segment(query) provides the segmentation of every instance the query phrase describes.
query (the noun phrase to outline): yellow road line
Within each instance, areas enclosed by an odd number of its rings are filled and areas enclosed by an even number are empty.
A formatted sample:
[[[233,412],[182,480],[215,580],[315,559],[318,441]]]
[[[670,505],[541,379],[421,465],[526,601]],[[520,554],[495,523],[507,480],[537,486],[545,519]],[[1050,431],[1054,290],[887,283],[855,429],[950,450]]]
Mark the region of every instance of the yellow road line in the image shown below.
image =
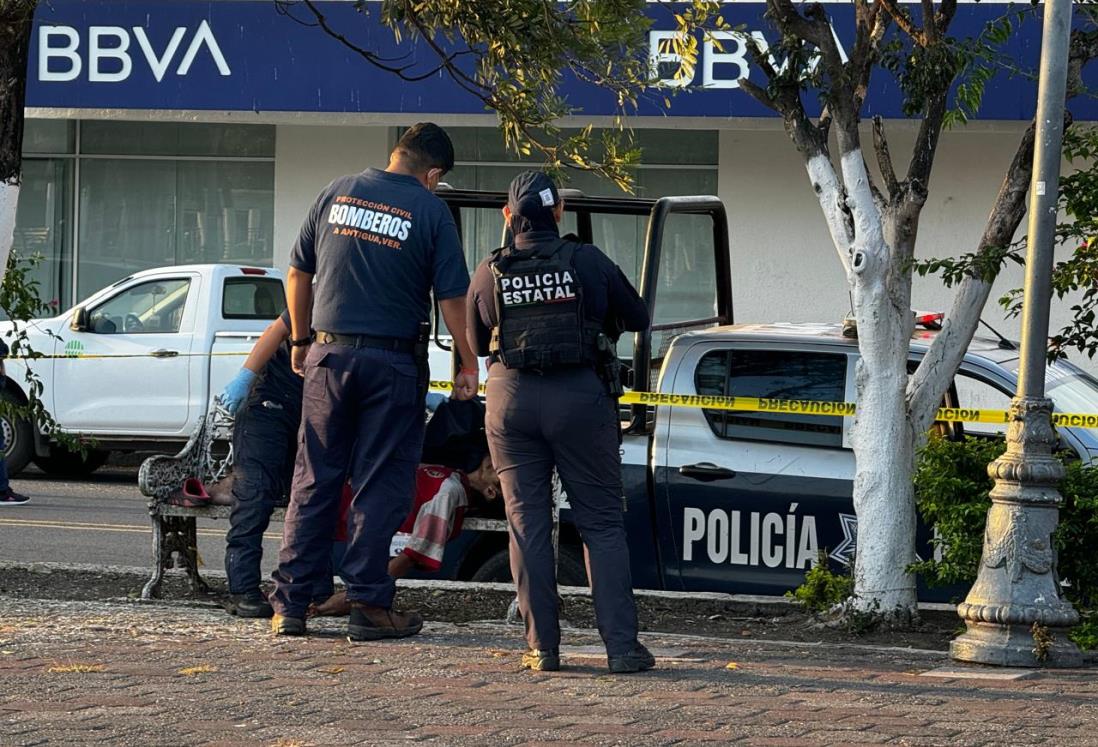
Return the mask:
[[[60,522],[47,520],[17,519],[0,518],[0,526],[9,526],[33,528],[114,532],[151,534],[151,528],[137,525],[102,524],[82,522]],[[204,536],[224,537],[226,533],[215,529],[197,528],[197,534]],[[264,539],[281,539],[281,534],[265,533]]]

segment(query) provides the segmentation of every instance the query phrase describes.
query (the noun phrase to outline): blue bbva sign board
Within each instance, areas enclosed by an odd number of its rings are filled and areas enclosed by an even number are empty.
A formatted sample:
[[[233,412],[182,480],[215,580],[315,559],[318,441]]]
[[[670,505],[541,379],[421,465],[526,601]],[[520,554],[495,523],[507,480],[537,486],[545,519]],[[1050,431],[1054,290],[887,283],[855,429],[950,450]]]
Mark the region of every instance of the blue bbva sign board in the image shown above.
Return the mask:
[[[411,83],[375,66],[313,24],[310,12],[298,4],[259,0],[52,0],[39,4],[30,51],[27,104],[33,107],[120,109],[469,114],[485,112],[482,103],[440,72]],[[737,87],[736,80],[746,74],[760,84],[764,76],[748,63],[743,43],[732,37],[718,47],[704,42],[693,80],[673,98],[669,116],[738,117],[773,116]],[[430,72],[438,61],[426,44],[407,40],[398,44],[378,19],[378,5],[371,3],[363,14],[350,2],[317,2],[330,24],[361,46],[415,74]],[[1036,91],[1032,79],[1004,70],[989,83],[980,118],[1008,120],[1032,118]],[[1035,71],[1040,42],[1039,13],[1031,13],[1009,42],[1003,54],[1020,70]],[[777,38],[764,16],[765,4],[737,2],[724,5],[724,18],[764,44]],[[1010,10],[1007,4],[961,3],[952,29],[957,35],[977,36],[989,21]],[[566,77],[561,88],[573,107],[587,115],[613,114],[613,100],[599,90]],[[901,98],[894,81],[883,71],[876,72],[865,113],[901,118]],[[675,27],[670,8],[654,3],[648,11],[654,21],[649,40],[653,51]],[[847,3],[828,4],[840,44],[852,46],[852,7]],[[1071,106],[1078,119],[1098,120],[1098,100],[1085,96]],[[662,115],[663,93],[654,92],[640,100],[639,115]]]

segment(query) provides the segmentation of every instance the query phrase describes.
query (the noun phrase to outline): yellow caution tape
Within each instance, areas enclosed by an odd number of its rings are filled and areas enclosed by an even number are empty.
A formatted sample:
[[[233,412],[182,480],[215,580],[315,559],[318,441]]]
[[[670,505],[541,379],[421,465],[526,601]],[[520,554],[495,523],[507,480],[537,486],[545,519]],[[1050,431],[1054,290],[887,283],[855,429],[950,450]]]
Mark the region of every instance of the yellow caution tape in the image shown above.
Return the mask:
[[[85,359],[122,359],[149,358],[166,359],[196,357],[222,357],[226,356],[245,357],[250,353],[246,351],[227,351],[225,352],[210,352],[194,353],[175,352],[159,355],[148,353],[120,354],[95,354],[79,353],[12,355],[7,356],[4,360],[62,360]]]
[[[806,400],[792,400],[713,395],[697,395],[630,391],[619,398],[619,403],[727,411],[777,413],[817,416],[846,417],[855,415],[856,404],[847,402],[829,402]],[[8,360],[101,359],[210,357],[247,356],[247,351],[224,352],[180,353],[158,356],[151,354],[99,354],[77,353],[46,355],[9,356]],[[971,422],[1001,424],[1010,423],[1009,411],[968,408],[939,408],[936,417],[936,422]],[[1098,413],[1052,413],[1052,423],[1058,426],[1084,428],[1098,428]],[[431,380],[429,384],[429,391],[444,393],[452,392],[453,384],[448,381]],[[478,391],[483,394],[486,388],[482,384]]]
[[[847,402],[828,402],[805,400],[786,400],[731,396],[674,394],[654,392],[626,392],[618,401],[622,404],[633,404],[728,411],[776,413],[840,417],[854,416],[857,405]],[[968,408],[941,408],[937,411],[936,422],[970,422],[1001,424],[1010,423],[1009,411]],[[1066,413],[1053,413],[1052,420],[1055,425],[1067,427],[1098,428],[1098,414]],[[452,389],[452,383],[443,381],[430,381],[430,391],[449,393]],[[480,391],[485,392],[482,385]]]

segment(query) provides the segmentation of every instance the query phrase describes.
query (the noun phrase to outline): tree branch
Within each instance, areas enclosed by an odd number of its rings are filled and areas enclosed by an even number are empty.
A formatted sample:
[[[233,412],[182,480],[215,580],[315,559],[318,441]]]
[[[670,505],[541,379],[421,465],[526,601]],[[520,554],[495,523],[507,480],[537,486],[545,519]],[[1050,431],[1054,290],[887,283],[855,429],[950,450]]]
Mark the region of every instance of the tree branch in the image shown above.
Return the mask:
[[[969,271],[961,282],[942,327],[909,382],[907,395],[912,419],[916,433],[925,433],[932,423],[939,404],[966,352],[992,288],[994,277],[989,268],[980,273],[974,268]],[[1035,135],[1035,124],[1031,124],[1023,136],[999,191],[980,241],[978,255],[987,258],[992,252],[1010,244],[1026,213],[1026,204],[1032,176],[1032,163]]]
[[[901,30],[903,31],[917,43],[922,46],[926,46],[926,39],[923,30],[918,27],[911,18],[907,11],[900,7],[896,0],[877,0]]]
[[[947,33],[955,14],[957,7],[957,0],[944,0],[941,4],[939,13],[937,15],[935,21],[938,32],[943,36]]]
[[[0,3],[0,184],[18,184],[21,176],[27,60],[36,0],[15,0]],[[1,277],[6,266],[6,259],[0,268]],[[0,241],[10,240],[10,235]]]
[[[905,184],[911,196],[917,201],[925,201],[929,186],[929,181],[944,120],[947,110],[948,84],[939,91],[928,96],[928,104],[919,128],[905,180]]]
[[[937,42],[939,34],[936,22],[934,5],[933,0],[921,0],[921,4],[923,21],[923,26],[926,42],[929,45]]]
[[[1067,85],[1067,94],[1069,99],[1085,90],[1085,86],[1082,79],[1082,68],[1093,59],[1098,56],[1098,30],[1085,31],[1080,28],[1072,31],[1069,47],[1069,55]]]
[[[303,0],[303,4],[316,17],[316,25],[329,35],[376,67],[393,74],[408,82],[416,82],[432,77],[452,64],[458,55],[441,53],[439,64],[426,72],[410,75],[406,72],[414,67],[414,63],[401,66],[389,64],[395,60],[382,57],[365,49],[351,41],[344,35],[335,30],[328,21],[326,17],[315,4],[313,0]],[[276,7],[284,8],[281,12],[292,17],[281,3]]]
[[[893,164],[884,130],[883,118],[878,115],[872,119],[874,146],[879,169],[885,182],[885,186],[890,197],[897,195],[900,186],[896,177]]]

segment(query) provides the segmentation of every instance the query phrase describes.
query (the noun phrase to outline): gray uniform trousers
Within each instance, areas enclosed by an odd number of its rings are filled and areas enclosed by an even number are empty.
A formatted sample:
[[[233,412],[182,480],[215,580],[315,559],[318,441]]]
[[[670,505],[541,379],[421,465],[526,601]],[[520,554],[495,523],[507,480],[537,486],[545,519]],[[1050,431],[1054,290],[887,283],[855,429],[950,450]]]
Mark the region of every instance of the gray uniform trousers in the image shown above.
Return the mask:
[[[560,642],[558,600],[554,559],[551,541],[552,521],[551,475],[556,465],[571,507],[572,518],[584,544],[587,571],[592,590],[599,632],[611,657],[631,652],[637,639],[637,614],[632,590],[629,555],[624,525],[617,406],[592,368],[570,368],[539,372],[509,370],[495,363],[487,381],[486,431],[493,462],[501,481],[510,533],[510,559],[529,648],[543,650],[557,648]]]

